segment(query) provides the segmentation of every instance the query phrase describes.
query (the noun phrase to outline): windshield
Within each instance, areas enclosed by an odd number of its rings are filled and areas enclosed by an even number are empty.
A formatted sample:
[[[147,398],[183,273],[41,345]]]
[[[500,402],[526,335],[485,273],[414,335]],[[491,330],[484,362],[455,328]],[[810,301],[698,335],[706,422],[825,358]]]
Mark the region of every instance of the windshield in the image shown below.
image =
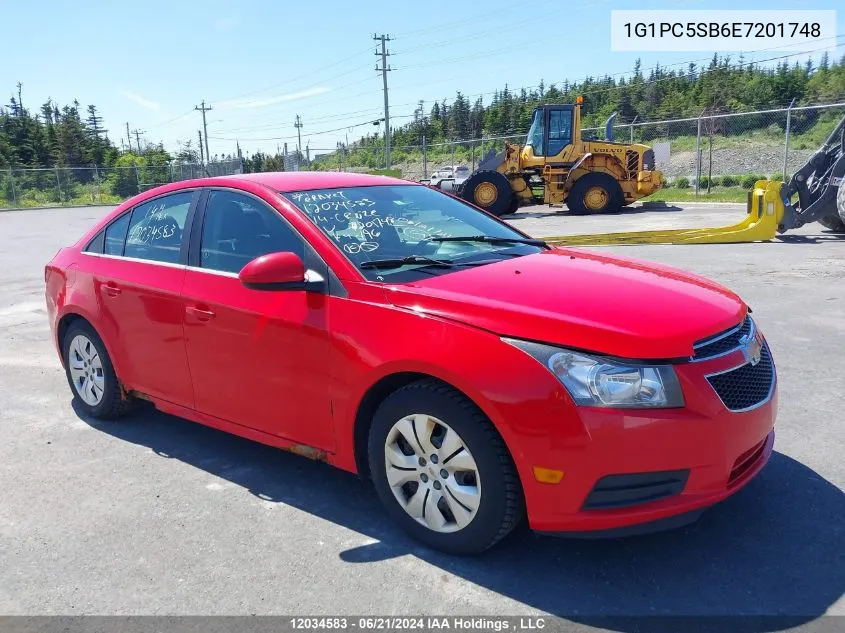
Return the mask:
[[[283,194],[332,240],[348,259],[370,280],[395,282],[412,281],[433,275],[448,274],[469,266],[481,265],[542,251],[544,246],[506,242],[462,241],[441,240],[442,238],[476,236],[521,240],[526,237],[510,227],[458,200],[424,186],[406,185],[389,185],[315,190]],[[434,265],[425,261],[372,268],[364,263],[388,259],[415,258],[446,262],[453,265]]]
[[[543,139],[544,133],[543,110],[534,110],[533,119],[526,140],[526,145],[532,146],[535,155],[539,156],[543,155]]]

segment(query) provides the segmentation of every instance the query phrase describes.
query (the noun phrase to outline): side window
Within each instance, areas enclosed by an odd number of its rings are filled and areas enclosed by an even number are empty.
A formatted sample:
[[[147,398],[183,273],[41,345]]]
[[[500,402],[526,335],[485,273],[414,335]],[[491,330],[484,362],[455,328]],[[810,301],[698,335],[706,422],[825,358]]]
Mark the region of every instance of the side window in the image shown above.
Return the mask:
[[[565,147],[571,143],[571,128],[572,114],[571,110],[552,110],[549,114],[549,126],[548,147],[547,156],[553,156],[559,154]]]
[[[96,236],[92,239],[86,247],[85,246],[84,252],[95,253],[102,254],[104,249],[104,241],[105,229],[98,231]]]
[[[154,199],[133,209],[123,256],[162,262],[179,263],[183,232],[194,192],[184,192]]]
[[[206,208],[201,239],[200,267],[224,272],[239,273],[245,264],[257,257],[272,252],[293,252],[303,257],[304,246],[301,238],[276,212],[257,200],[246,195],[227,191],[211,191]]]
[[[130,219],[130,213],[125,213],[114,221],[106,228],[105,235],[105,239],[104,254],[119,256],[123,254],[124,244]]]

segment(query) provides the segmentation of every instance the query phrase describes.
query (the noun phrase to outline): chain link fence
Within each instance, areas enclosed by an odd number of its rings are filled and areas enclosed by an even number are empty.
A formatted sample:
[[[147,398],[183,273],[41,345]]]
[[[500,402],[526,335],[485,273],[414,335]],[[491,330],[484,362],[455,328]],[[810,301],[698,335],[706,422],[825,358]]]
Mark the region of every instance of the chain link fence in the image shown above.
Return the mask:
[[[615,142],[648,144],[656,151],[657,167],[663,171],[669,185],[706,192],[711,186],[751,187],[756,178],[788,179],[821,145],[845,114],[845,102],[835,103],[726,114],[701,112],[700,116],[656,121],[616,121],[612,131]],[[461,165],[473,171],[488,153],[502,151],[505,141],[523,143],[527,132],[519,134],[433,143],[421,139],[419,144],[392,147],[392,167],[408,180],[424,180],[445,167]],[[372,171],[385,165],[383,144],[317,151],[331,152],[332,166],[343,171]],[[605,139],[604,126],[581,129],[583,138]]]
[[[819,148],[845,114],[845,102],[727,114],[702,112],[700,116],[656,121],[614,121],[613,138],[619,142],[648,144],[654,149],[658,168],[663,172],[669,186],[703,193],[717,187],[750,188],[757,178],[787,179]],[[189,179],[243,173],[243,162],[237,159],[201,165],[186,163],[143,164],[120,168],[92,167],[0,170],[0,208],[115,203],[157,185]],[[328,149],[310,148],[306,156],[285,152],[283,163],[285,171],[316,169],[386,173],[416,181],[424,180],[446,167],[465,166],[472,173],[486,156],[502,151],[505,142],[524,143],[525,133],[430,143],[423,137],[418,144],[392,146],[392,169],[386,172],[383,140],[365,145],[342,146]],[[604,139],[605,127],[582,128],[582,137]]]
[[[28,169],[9,168],[0,170],[0,208],[45,207],[99,204],[116,204],[127,198],[162,184],[197,178],[221,176],[242,173],[243,165],[240,159],[205,164],[183,163],[139,164],[128,167],[63,167]]]

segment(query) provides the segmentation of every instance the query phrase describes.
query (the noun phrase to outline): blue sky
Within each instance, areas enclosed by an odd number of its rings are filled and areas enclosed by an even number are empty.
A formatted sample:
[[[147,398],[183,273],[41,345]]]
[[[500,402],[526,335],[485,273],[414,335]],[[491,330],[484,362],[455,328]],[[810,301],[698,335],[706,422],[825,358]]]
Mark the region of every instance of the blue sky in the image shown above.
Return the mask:
[[[488,103],[492,91],[508,83],[512,88],[581,80],[587,75],[629,73],[638,54],[610,51],[609,34],[610,10],[630,8],[630,2],[595,0],[571,3],[560,0],[539,0],[516,5],[510,0],[486,0],[482,2],[353,2],[341,0],[279,1],[153,0],[145,2],[54,2],[50,8],[43,2],[6,3],[3,9],[3,49],[0,66],[0,98],[6,103],[21,80],[25,107],[36,109],[49,97],[63,105],[73,100],[97,104],[113,141],[125,136],[125,123],[145,131],[144,138],[173,150],[181,140],[196,138],[202,117],[191,108],[203,99],[214,108],[208,113],[211,154],[234,153],[236,139],[245,151],[273,151],[287,139],[290,149],[296,146],[295,115],[303,117],[302,142],[315,150],[332,147],[348,133],[350,140],[375,129],[370,124],[319,134],[381,117],[383,105],[381,77],[375,70],[373,32],[390,33],[390,102],[394,126],[407,121],[421,98],[429,109],[434,100],[451,99],[459,89],[473,99],[480,93]],[[796,9],[795,0],[704,1],[646,0],[636,6],[642,9]],[[641,53],[643,68],[708,58],[713,53]],[[800,4],[807,9],[836,9],[839,1],[819,0]],[[845,34],[845,11],[837,12],[836,34]],[[771,58],[771,51],[745,55],[747,60]]]

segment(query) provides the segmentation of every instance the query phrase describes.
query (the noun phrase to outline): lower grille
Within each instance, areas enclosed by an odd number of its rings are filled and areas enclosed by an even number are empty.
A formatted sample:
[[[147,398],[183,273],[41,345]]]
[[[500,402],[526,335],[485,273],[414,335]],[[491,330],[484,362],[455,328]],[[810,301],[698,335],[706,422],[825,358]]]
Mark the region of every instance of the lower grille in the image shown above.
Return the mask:
[[[764,438],[763,440],[737,458],[732,468],[728,481],[728,487],[732,486],[746,474],[755,468],[763,456],[765,445],[768,438]]]
[[[771,395],[775,379],[775,371],[768,345],[764,344],[761,349],[759,362],[754,366],[749,362],[732,370],[708,376],[707,379],[727,409],[735,412],[751,409],[767,401]]]
[[[678,470],[647,473],[611,475],[604,477],[598,481],[588,496],[583,506],[584,509],[603,509],[629,507],[677,495],[681,492],[686,484],[689,474],[689,470]]]

